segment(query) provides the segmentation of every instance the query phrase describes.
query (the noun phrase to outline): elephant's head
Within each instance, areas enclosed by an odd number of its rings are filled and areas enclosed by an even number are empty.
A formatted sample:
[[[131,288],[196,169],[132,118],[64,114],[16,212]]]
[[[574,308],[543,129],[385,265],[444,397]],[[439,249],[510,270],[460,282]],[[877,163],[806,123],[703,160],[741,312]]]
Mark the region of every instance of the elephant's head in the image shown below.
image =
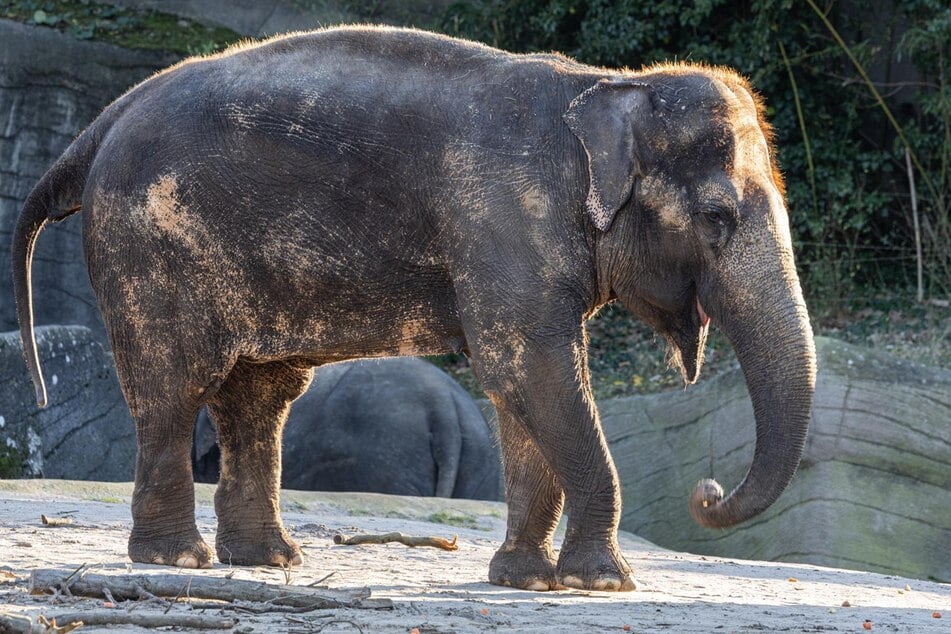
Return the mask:
[[[585,149],[589,171],[587,211],[597,229],[597,267],[602,296],[615,297],[667,339],[674,359],[688,384],[696,380],[700,369],[708,324],[712,320],[730,340],[741,363],[753,403],[756,421],[756,445],[753,463],[742,483],[726,499],[716,482],[702,481],[690,499],[690,512],[700,524],[713,527],[733,526],[763,511],[782,493],[798,467],[808,426],[815,379],[815,358],[811,327],[795,269],[782,181],[770,154],[770,134],[760,104],[743,79],[730,71],[683,65],[659,67],[635,77],[601,81],[574,99],[564,119]]]

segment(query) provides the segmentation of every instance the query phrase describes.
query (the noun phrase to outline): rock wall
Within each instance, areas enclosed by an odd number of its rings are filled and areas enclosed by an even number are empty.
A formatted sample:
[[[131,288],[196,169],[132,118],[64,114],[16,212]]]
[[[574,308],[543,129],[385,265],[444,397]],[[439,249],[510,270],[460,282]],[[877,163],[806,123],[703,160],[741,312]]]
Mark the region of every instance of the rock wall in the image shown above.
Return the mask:
[[[397,25],[424,25],[432,23],[444,12],[452,0],[402,0],[398,2],[357,3],[346,0],[203,0],[199,3],[192,0],[104,0],[112,4],[127,7],[154,10],[177,15],[202,23],[223,26],[241,34],[257,37],[295,30],[313,29],[334,24],[370,22]]]
[[[31,27],[7,20],[0,20],[0,199],[0,332],[17,328],[10,266],[10,240],[22,202],[42,175],[73,139],[108,103],[157,69],[174,62],[176,58],[166,54],[129,50],[98,42],[82,41],[48,28]],[[82,254],[81,214],[45,229],[38,242],[33,265],[34,308],[38,324],[80,324],[90,326],[99,341],[105,341],[98,309],[89,282]]]
[[[688,515],[687,498],[698,480],[714,476],[728,491],[740,482],[751,462],[755,435],[751,402],[739,369],[682,391],[610,400],[599,404],[603,423],[623,486],[622,528],[666,547],[705,554],[767,560],[796,561],[951,581],[951,558],[947,557],[951,529],[951,371],[914,365],[880,353],[817,337],[819,371],[813,418],[802,463],[790,487],[768,511],[742,526],[717,532],[697,526]]]
[[[111,356],[86,328],[77,326],[38,327],[36,334],[38,350],[49,394],[49,406],[41,410],[36,406],[33,387],[22,357],[22,348],[18,332],[0,332],[0,478],[54,478],[109,481],[127,481],[133,478],[135,455],[135,427],[118,386]]]

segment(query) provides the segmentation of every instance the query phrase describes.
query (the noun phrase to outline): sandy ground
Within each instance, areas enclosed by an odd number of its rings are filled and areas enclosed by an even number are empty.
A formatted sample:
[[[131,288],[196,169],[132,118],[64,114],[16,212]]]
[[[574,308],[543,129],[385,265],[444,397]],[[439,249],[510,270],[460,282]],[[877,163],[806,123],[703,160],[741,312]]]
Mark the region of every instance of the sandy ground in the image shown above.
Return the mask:
[[[284,522],[305,551],[305,563],[291,572],[291,584],[306,585],[334,573],[324,584],[340,590],[368,586],[374,598],[392,598],[392,610],[341,609],[295,614],[245,614],[233,611],[206,610],[201,613],[237,616],[236,632],[412,632],[426,633],[494,631],[545,632],[595,631],[672,632],[830,631],[861,632],[867,619],[873,631],[951,632],[951,585],[807,565],[721,559],[667,551],[623,532],[620,543],[637,576],[638,591],[624,594],[571,591],[532,593],[485,584],[488,562],[504,535],[504,505],[429,498],[405,498],[368,494],[284,493]],[[103,600],[28,595],[29,572],[35,568],[75,569],[85,562],[102,574],[148,573],[179,574],[185,579],[196,572],[129,563],[124,550],[131,524],[129,506],[131,484],[43,481],[0,481],[0,613],[47,616],[104,607]],[[331,544],[334,532],[392,532],[450,537],[458,533],[459,551],[452,552],[394,544],[350,547]],[[197,573],[284,584],[285,574],[281,569],[217,566]],[[197,524],[208,543],[213,545],[215,522],[209,485],[197,485]],[[55,528],[41,526],[40,515],[73,517],[73,525]],[[161,614],[165,607],[126,601],[116,608]],[[86,627],[79,631],[148,631],[126,625]],[[175,605],[174,611],[198,613],[186,605]]]

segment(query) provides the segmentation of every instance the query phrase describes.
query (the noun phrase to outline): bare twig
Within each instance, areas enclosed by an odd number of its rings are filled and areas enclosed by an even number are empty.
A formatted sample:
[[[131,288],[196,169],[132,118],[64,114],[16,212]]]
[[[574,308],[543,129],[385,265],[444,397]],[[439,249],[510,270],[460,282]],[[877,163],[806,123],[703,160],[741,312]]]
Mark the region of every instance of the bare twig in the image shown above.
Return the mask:
[[[321,632],[330,625],[336,624],[340,624],[345,623],[353,626],[356,630],[362,634],[364,633],[364,629],[357,623],[351,620],[345,619],[334,619],[321,624],[314,632]]]
[[[189,578],[185,595],[199,599],[226,601],[269,602],[278,605],[319,609],[347,607],[377,609],[392,609],[392,602],[387,599],[370,599],[368,591],[364,589],[346,591],[326,589],[318,590],[304,586],[291,586],[246,580],[227,579],[209,576],[195,576]],[[177,597],[182,591],[182,576],[169,574],[110,575],[94,574],[84,574],[80,578],[69,581],[76,574],[69,575],[68,571],[53,569],[34,569],[31,574],[30,589],[33,594],[48,593],[61,586],[76,595],[99,597],[107,585],[115,597],[120,599],[137,599],[144,592],[160,597]]]
[[[909,151],[906,146],[905,151],[906,166],[909,183],[915,240],[917,267],[917,299],[918,303],[923,303],[924,299],[923,290],[923,263],[921,237],[914,175]]]
[[[42,614],[37,617],[38,624],[44,628],[45,634],[65,634],[81,627],[86,624],[83,620],[74,618],[60,619],[66,623],[63,625],[58,625],[56,618],[48,619]]]
[[[410,536],[397,532],[383,534],[362,534],[351,536],[340,534],[333,535],[333,543],[340,545],[381,544],[392,542],[400,543],[410,547],[433,547],[450,551],[458,550],[457,540],[458,536],[454,536],[452,540],[439,537],[424,537]]]
[[[169,604],[165,611],[165,614],[169,612],[174,604],[179,601],[183,594],[188,595],[192,579],[192,577],[189,577],[187,583],[183,586],[179,592],[172,600]]]
[[[307,585],[310,587],[315,587],[320,585],[331,577],[336,574],[336,571],[333,571],[318,580],[314,581]]]
[[[69,517],[55,518],[51,518],[42,513],[40,517],[42,525],[50,527],[56,527],[67,526],[73,524],[73,519]]]

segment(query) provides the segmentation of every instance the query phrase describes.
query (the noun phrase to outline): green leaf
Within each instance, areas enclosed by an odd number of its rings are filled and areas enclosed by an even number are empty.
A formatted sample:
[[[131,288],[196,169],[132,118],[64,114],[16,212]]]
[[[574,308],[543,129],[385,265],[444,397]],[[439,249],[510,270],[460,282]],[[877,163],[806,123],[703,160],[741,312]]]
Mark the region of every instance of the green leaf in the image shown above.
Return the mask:
[[[41,10],[36,10],[33,15],[33,20],[35,24],[44,24],[47,19],[47,15],[45,11]]]

